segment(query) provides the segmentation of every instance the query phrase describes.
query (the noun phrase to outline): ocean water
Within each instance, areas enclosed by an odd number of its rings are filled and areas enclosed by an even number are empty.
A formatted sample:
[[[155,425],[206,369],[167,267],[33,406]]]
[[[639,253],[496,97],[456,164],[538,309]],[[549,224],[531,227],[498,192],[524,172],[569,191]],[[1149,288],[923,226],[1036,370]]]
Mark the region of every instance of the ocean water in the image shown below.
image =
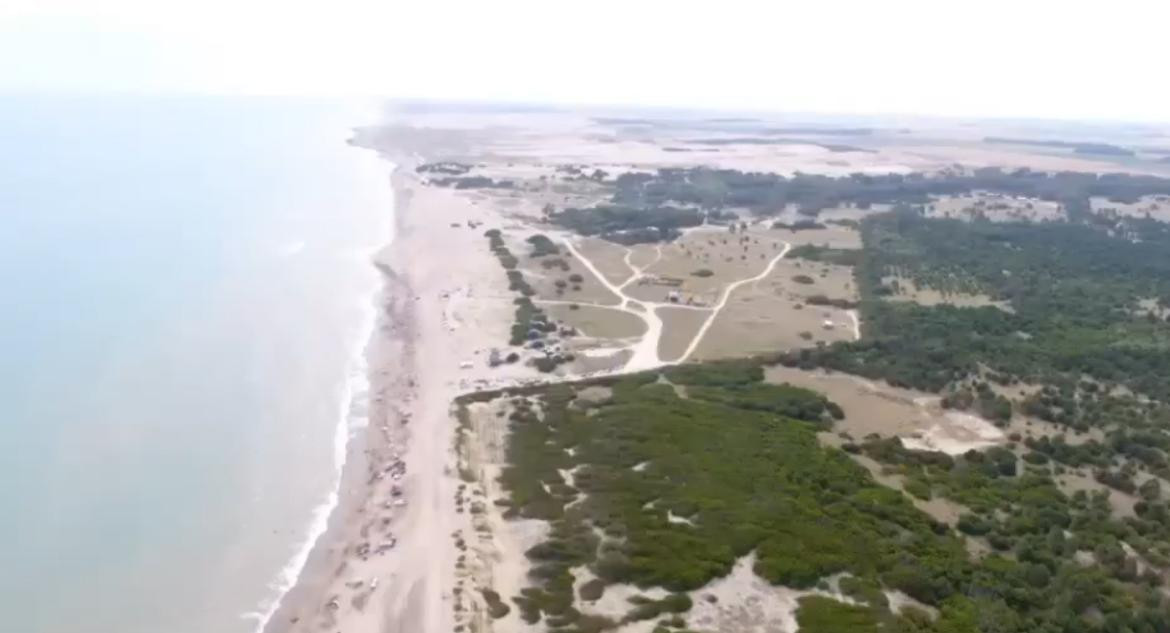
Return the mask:
[[[352,104],[287,99],[3,97],[0,101],[0,500],[0,604],[5,630],[26,633],[243,633],[255,630],[299,565],[307,541],[321,528],[335,489],[345,438],[364,423],[364,345],[370,332],[379,281],[369,255],[392,238],[391,165],[345,143],[352,126],[373,122],[374,109]]]

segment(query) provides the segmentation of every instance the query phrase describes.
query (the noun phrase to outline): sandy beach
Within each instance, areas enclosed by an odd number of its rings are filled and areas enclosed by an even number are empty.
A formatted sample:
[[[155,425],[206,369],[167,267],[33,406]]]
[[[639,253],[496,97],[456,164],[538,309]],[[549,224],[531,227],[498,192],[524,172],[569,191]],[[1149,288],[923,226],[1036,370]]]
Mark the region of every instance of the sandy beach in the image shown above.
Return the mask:
[[[270,633],[325,631],[362,632],[451,630],[452,609],[449,604],[454,568],[455,493],[458,482],[453,464],[451,402],[458,393],[530,379],[532,370],[517,364],[488,368],[489,349],[506,341],[512,306],[505,279],[482,234],[500,222],[492,211],[446,190],[420,186],[409,157],[395,157],[398,167],[392,178],[396,199],[396,240],[376,257],[385,279],[378,324],[368,349],[371,389],[368,427],[351,441],[338,506],[330,518],[329,527],[316,544],[296,585],[285,595],[265,630]]]

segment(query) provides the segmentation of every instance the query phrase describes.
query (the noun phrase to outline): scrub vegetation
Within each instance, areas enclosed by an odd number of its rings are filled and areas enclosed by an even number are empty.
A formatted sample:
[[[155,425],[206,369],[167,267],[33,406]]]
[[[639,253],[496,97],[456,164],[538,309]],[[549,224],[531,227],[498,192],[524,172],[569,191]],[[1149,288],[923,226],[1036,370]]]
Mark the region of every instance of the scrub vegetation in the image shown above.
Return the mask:
[[[905,450],[897,440],[870,440],[833,449],[818,442],[818,433],[831,429],[841,410],[817,393],[788,385],[765,385],[762,369],[772,358],[689,365],[621,377],[473,394],[461,402],[508,398],[512,405],[506,468],[502,474],[504,516],[550,521],[549,537],[526,552],[532,563],[529,586],[511,598],[525,620],[558,631],[606,630],[627,622],[689,611],[692,592],[729,573],[737,559],[755,553],[755,573],[772,584],[810,591],[836,575],[855,605],[820,596],[802,597],[796,616],[803,630],[822,631],[1170,631],[1160,571],[1137,570],[1136,554],[1152,566],[1167,560],[1165,531],[1153,516],[1124,522],[1112,516],[1102,494],[1062,494],[1048,469],[1021,464],[1011,450],[998,447],[957,457]],[[597,579],[581,590],[595,597],[617,583],[666,589],[666,599],[637,601],[619,622],[582,614],[575,603],[573,567],[586,566]],[[848,453],[861,452],[904,474],[920,498],[935,495],[953,499],[967,509],[955,527],[935,520],[916,508],[907,494],[879,484]],[[937,611],[937,618],[910,607],[892,613],[882,592],[895,589]],[[577,399],[577,390],[603,384],[612,390],[604,400]],[[979,558],[967,553],[970,538],[989,540],[991,553]],[[1076,558],[1079,551],[1093,552],[1100,562],[1086,566]],[[1151,501],[1142,512],[1166,512],[1163,505]],[[560,473],[573,471],[571,486]]]

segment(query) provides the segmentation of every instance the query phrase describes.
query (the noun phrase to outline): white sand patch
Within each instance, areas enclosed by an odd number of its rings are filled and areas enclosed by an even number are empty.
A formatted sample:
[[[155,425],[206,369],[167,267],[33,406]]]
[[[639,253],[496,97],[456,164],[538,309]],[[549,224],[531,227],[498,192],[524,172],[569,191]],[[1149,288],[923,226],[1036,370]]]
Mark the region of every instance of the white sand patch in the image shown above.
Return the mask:
[[[668,510],[667,517],[668,522],[672,524],[681,524],[690,526],[694,527],[696,525],[692,519],[675,515],[672,511]]]
[[[932,619],[936,618],[938,614],[938,610],[917,600],[898,590],[888,590],[883,592],[887,599],[890,611],[896,614],[900,614],[905,607],[912,607],[918,609],[930,615]]]
[[[738,560],[728,575],[690,593],[695,606],[686,614],[688,629],[745,633],[795,633],[798,628],[795,615],[802,597],[817,595],[828,597],[847,603],[856,604],[851,599],[836,592],[794,590],[790,588],[771,585],[753,572],[756,557],[754,552]],[[827,579],[834,588],[843,575],[839,574]]]
[[[625,347],[597,347],[593,348],[580,349],[577,353],[590,358],[605,358],[622,352],[628,349]]]
[[[912,436],[901,438],[903,445],[912,450],[938,451],[953,455],[958,455],[973,449],[980,450],[1000,444],[1005,440],[1004,432],[991,423],[977,416],[965,412],[948,411],[926,430]]]
[[[620,620],[637,606],[630,602],[630,598],[641,596],[653,600],[660,600],[668,596],[669,592],[664,589],[657,587],[642,589],[630,584],[612,584],[607,586],[601,598],[593,602],[584,602],[579,609],[582,613],[607,617],[616,621]],[[649,621],[653,624],[653,620]]]
[[[557,469],[565,484],[571,487],[575,487],[575,483],[574,474],[583,466],[579,464],[570,469]]]
[[[1144,574],[1147,570],[1154,569],[1150,562],[1126,542],[1122,541],[1120,545],[1127,558],[1134,560],[1137,574]]]

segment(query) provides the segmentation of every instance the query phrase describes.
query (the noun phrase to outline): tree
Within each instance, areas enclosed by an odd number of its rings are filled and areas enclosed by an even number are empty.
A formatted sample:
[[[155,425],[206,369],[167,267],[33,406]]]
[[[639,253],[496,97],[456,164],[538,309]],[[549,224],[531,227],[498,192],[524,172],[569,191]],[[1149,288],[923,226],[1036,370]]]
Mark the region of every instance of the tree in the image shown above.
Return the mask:
[[[1141,497],[1148,501],[1156,501],[1160,499],[1161,495],[1161,487],[1159,479],[1155,477],[1148,480],[1140,486],[1138,490]]]

